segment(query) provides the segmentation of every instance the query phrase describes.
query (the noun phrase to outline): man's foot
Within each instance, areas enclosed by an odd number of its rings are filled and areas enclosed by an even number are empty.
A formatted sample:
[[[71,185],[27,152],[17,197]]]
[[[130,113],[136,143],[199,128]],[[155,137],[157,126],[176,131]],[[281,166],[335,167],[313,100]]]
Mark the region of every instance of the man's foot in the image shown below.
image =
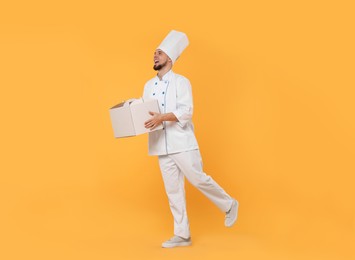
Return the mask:
[[[169,248],[181,246],[190,246],[192,244],[191,239],[192,238],[187,238],[187,239],[177,236],[173,236],[172,238],[168,240],[163,243],[162,242],[162,247],[165,248]]]
[[[228,227],[232,227],[236,221],[238,216],[238,211],[239,203],[234,198],[232,204],[232,205],[229,211],[227,213],[226,211],[225,220],[225,226]]]

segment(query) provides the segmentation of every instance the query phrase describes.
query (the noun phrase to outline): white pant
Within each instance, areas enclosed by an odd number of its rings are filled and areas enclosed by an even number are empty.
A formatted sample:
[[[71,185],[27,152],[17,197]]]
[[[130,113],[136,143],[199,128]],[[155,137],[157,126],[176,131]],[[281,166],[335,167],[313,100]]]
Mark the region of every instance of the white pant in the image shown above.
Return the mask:
[[[221,211],[226,212],[230,209],[233,201],[231,197],[209,176],[203,172],[201,155],[199,150],[191,150],[191,151],[159,156],[159,162],[167,195],[169,200],[170,207],[174,220],[174,234],[184,238],[189,238],[190,234],[189,223],[186,210],[186,204],[184,184],[184,175],[191,184],[197,188],[218,207]]]

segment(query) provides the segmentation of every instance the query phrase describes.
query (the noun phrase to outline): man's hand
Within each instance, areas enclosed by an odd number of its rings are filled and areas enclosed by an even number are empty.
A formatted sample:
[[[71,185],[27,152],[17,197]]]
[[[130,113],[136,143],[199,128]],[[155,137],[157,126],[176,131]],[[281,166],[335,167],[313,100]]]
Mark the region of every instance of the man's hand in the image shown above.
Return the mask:
[[[158,126],[163,122],[163,118],[162,114],[154,112],[149,112],[150,115],[152,115],[152,118],[145,122],[145,128],[150,128],[148,129],[152,130]]]

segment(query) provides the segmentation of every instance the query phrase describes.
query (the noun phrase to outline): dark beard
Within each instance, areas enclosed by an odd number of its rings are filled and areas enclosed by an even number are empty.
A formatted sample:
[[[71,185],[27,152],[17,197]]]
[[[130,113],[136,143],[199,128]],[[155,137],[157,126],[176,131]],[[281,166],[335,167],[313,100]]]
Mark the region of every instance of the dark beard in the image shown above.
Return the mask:
[[[153,68],[155,71],[158,71],[165,67],[167,63],[167,60],[165,63],[158,65],[154,65]]]

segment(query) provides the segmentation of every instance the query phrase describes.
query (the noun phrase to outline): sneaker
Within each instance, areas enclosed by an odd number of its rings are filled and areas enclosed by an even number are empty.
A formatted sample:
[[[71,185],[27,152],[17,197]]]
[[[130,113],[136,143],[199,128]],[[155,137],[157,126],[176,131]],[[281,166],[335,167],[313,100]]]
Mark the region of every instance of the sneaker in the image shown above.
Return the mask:
[[[226,211],[225,220],[225,226],[228,227],[232,227],[236,221],[238,216],[238,211],[239,203],[234,198],[232,204],[232,205],[229,211],[227,213]]]
[[[162,242],[162,247],[165,248],[169,248],[181,246],[190,246],[192,244],[191,239],[192,238],[187,238],[187,239],[177,236],[173,236],[172,238],[168,240],[163,243]]]

